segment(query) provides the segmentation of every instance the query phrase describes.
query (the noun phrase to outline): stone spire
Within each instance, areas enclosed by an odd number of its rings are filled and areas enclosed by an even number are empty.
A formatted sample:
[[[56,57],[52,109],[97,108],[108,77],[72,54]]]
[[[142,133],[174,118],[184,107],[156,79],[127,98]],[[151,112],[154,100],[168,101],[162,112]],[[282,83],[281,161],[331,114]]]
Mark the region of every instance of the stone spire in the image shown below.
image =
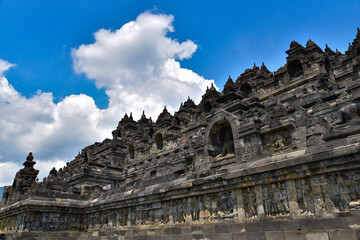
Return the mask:
[[[229,77],[225,85],[223,86],[232,86],[234,83],[230,75],[229,76]]]
[[[264,63],[263,61],[260,69],[262,73],[263,71],[263,73],[267,74],[271,73],[267,68],[265,64]]]
[[[317,45],[310,39],[309,39],[306,44],[306,48],[307,46],[308,48],[312,46],[313,46]]]
[[[261,69],[262,70],[268,69],[267,68],[264,63],[265,62],[262,62]]]
[[[163,113],[168,113],[166,106],[165,104],[163,111]]]
[[[335,54],[333,50],[330,48],[329,47],[326,43],[325,49],[325,53],[327,53],[331,55],[334,55]]]
[[[29,152],[28,157],[27,155],[26,161],[22,164],[26,167],[24,168],[33,168],[33,166],[37,163],[33,161],[34,157],[33,158],[32,152]]]
[[[126,112],[123,118],[123,120],[128,120],[129,117],[128,116]]]
[[[294,48],[300,45],[294,40],[295,41],[292,41],[290,45],[290,49]]]
[[[163,127],[170,126],[171,124],[172,117],[170,113],[168,111],[166,107],[166,105],[165,105],[162,113],[159,115],[157,121],[156,119],[156,124],[158,124],[158,126]]]
[[[229,76],[229,77],[225,85],[224,86],[223,92],[224,94],[228,94],[230,92],[234,92],[235,90],[234,83],[230,75]]]
[[[54,177],[57,173],[57,169],[56,171],[55,167],[53,167],[49,174],[52,175],[54,175]]]

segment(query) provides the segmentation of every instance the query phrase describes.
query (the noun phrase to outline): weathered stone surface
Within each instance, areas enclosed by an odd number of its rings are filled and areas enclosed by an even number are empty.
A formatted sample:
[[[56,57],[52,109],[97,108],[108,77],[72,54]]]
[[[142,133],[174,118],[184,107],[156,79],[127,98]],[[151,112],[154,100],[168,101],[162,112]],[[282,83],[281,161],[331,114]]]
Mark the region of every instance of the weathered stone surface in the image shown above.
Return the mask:
[[[310,39],[305,48],[294,41],[287,52],[287,63],[272,74],[264,65],[247,69],[234,82],[230,76],[221,93],[213,86],[207,89],[199,104],[188,98],[172,116],[165,107],[155,122],[144,113],[138,121],[126,114],[112,133],[114,137],[86,147],[71,161],[61,169],[53,169],[43,181],[38,180],[32,153],[28,155],[23,168],[15,176],[13,185],[5,187],[0,209],[0,238],[15,238],[150,239],[335,239],[343,235],[351,239],[360,230],[360,106],[359,102],[360,84],[360,34],[359,32],[346,53],[334,52],[326,46],[325,52]]]
[[[358,239],[354,230],[350,229],[346,229],[342,230],[330,230],[329,233],[329,239],[332,240],[340,240],[345,239],[352,240],[356,240]]]
[[[284,240],[284,233],[279,231],[268,231],[270,232],[265,232],[265,236],[266,240]]]

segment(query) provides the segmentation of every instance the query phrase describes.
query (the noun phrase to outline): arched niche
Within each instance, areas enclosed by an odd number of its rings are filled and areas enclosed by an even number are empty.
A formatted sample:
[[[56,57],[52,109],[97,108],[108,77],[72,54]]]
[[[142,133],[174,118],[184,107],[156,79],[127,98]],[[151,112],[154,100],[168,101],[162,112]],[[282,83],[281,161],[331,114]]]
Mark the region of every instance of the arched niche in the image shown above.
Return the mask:
[[[303,70],[302,65],[299,59],[296,59],[288,63],[287,68],[290,78],[291,79],[295,78],[299,76],[303,75]]]
[[[208,149],[208,154],[211,156],[215,157],[219,155],[224,156],[228,154],[235,154],[234,141],[232,130],[230,123],[226,120],[221,120],[214,123],[210,130],[209,137],[209,143],[210,147]]]
[[[152,138],[154,133],[154,132],[153,128],[150,128],[148,132],[150,138]]]
[[[206,101],[203,105],[203,109],[205,113],[209,113],[211,111],[212,107],[211,103],[208,101]]]
[[[251,87],[249,83],[245,83],[241,85],[240,90],[240,91],[245,98],[247,98],[251,95],[252,91]]]
[[[155,136],[155,140],[158,151],[159,150],[163,149],[163,137],[161,133],[157,133]]]
[[[130,158],[130,159],[134,159],[135,157],[135,150],[134,145],[130,145],[128,150]]]

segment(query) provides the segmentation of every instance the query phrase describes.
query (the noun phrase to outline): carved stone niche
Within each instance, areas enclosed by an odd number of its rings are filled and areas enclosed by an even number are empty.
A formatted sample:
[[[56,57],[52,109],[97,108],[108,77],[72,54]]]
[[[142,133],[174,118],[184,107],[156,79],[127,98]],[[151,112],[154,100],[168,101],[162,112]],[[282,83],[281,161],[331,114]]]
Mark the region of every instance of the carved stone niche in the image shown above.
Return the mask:
[[[300,76],[304,74],[304,73],[303,69],[302,64],[299,59],[295,59],[291,61],[287,64],[287,69],[289,74],[290,80],[291,80]]]
[[[235,152],[234,141],[232,130],[230,123],[226,120],[220,120],[214,124],[210,130],[209,139],[209,146],[210,144],[208,151],[209,155],[217,158],[224,157],[228,155],[234,155]]]
[[[293,136],[295,130],[293,120],[288,119],[283,121],[277,121],[277,123],[268,125],[261,128],[260,131],[264,154],[274,154],[282,152],[291,149],[293,144]]]

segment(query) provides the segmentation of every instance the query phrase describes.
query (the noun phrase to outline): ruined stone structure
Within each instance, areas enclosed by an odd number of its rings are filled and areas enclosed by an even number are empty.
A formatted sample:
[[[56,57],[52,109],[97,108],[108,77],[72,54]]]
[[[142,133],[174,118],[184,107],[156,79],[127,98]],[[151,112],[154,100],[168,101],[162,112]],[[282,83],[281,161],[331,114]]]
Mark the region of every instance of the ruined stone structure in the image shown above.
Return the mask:
[[[270,72],[264,64],[246,70],[234,82],[230,76],[221,93],[212,86],[206,90],[198,106],[189,97],[172,116],[165,107],[155,122],[143,115],[138,122],[126,114],[112,133],[114,137],[86,147],[62,169],[53,169],[43,182],[38,182],[32,154],[27,157],[23,169],[16,174],[13,185],[5,188],[0,208],[0,238],[61,239],[157,239],[358,239],[360,227],[360,53],[360,29],[344,54],[326,47],[324,51],[310,39],[304,47],[293,40],[288,51],[287,63],[275,72]]]

